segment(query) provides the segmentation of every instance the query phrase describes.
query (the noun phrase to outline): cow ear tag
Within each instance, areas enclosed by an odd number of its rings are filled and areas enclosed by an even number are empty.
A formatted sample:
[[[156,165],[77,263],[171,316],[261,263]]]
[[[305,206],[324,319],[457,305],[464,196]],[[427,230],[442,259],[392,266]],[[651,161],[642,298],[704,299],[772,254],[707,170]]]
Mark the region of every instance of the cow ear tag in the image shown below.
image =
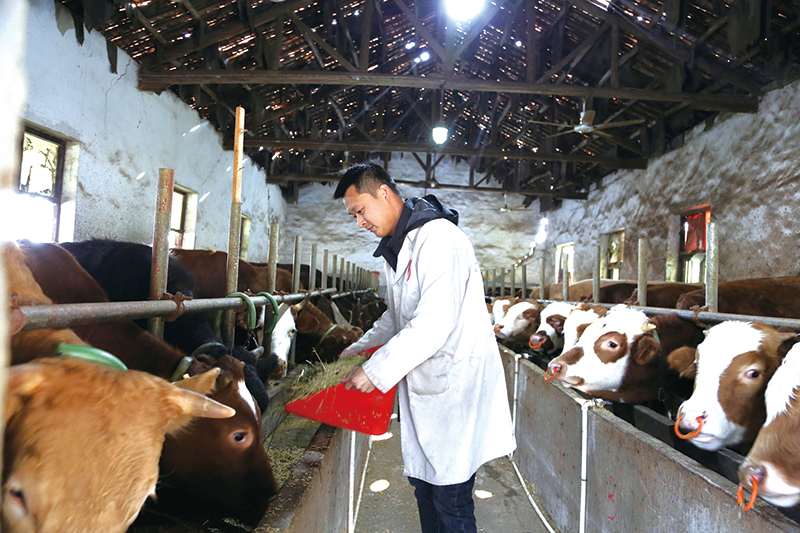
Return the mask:
[[[371,435],[382,435],[389,430],[392,409],[394,401],[396,386],[391,388],[386,394],[376,389],[369,393],[365,393],[354,389],[345,389],[344,382],[303,398],[288,403],[285,407],[286,412],[319,422],[334,426],[352,430]],[[378,347],[364,352],[369,353],[376,351]]]

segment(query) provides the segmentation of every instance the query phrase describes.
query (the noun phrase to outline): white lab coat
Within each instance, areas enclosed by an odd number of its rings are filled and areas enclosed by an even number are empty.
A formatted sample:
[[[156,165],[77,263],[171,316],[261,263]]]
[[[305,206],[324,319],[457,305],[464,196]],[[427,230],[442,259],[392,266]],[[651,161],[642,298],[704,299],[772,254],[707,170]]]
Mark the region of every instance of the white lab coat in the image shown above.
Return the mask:
[[[516,448],[502,363],[484,301],[483,282],[471,243],[458,227],[446,219],[435,219],[408,233],[399,254],[396,272],[385,262],[388,309],[366,334],[347,350],[352,353],[383,344],[363,366],[366,376],[384,393],[397,383],[402,430],[401,439],[405,475],[423,480],[435,485],[447,485],[465,482],[485,462],[512,452]]]

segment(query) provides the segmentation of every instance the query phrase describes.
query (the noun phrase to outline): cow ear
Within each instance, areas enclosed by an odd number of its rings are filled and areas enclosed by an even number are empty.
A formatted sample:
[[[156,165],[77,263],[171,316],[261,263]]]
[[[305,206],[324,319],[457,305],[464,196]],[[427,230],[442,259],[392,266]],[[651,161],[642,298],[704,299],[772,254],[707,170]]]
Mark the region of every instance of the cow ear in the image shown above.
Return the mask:
[[[4,413],[4,422],[7,423],[10,418],[22,410],[26,399],[34,394],[44,386],[46,377],[44,369],[41,365],[35,364],[14,365],[8,369],[8,375],[7,392]]]
[[[221,369],[217,367],[195,376],[180,380],[174,383],[179,388],[192,391],[203,395],[207,395],[213,393],[215,389],[216,380],[220,373]]]
[[[672,351],[668,356],[667,360],[669,368],[678,373],[680,377],[694,379],[696,375],[696,365],[697,349],[693,347],[685,346]]]
[[[312,331],[319,325],[319,321],[308,313],[304,313],[304,314],[296,316],[295,323],[296,328],[298,332],[303,333],[308,333]]]
[[[631,351],[631,356],[639,365],[646,365],[652,362],[658,355],[660,351],[660,345],[651,335],[641,335],[633,343]]]
[[[530,309],[526,309],[521,315],[523,318],[532,324],[538,324],[540,320],[541,309],[537,308],[532,308]]]
[[[590,324],[580,324],[577,328],[577,338],[580,338],[585,330]]]
[[[546,320],[547,323],[556,330],[559,334],[563,333],[563,329],[565,318],[563,315],[550,315]]]

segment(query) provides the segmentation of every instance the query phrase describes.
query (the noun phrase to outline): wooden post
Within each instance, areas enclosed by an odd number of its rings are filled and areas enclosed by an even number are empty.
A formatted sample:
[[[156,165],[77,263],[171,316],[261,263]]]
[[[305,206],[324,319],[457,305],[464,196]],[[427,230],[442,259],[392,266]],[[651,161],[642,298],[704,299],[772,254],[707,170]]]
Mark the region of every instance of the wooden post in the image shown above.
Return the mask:
[[[270,240],[268,256],[267,285],[267,292],[271,294],[275,292],[276,280],[277,263],[279,240],[279,223],[271,223],[269,239]]]
[[[638,263],[638,282],[637,280],[638,301],[640,306],[647,306],[647,279],[649,256],[649,240],[645,238],[639,238]]]
[[[226,276],[226,288],[227,294],[238,291],[238,277],[239,265],[242,205],[241,200],[241,191],[245,110],[240,106],[236,108],[235,120],[233,160],[232,195],[229,231],[228,250]],[[227,346],[232,347],[234,342],[235,320],[235,310],[229,309],[222,314],[224,318],[222,331],[223,341]]]

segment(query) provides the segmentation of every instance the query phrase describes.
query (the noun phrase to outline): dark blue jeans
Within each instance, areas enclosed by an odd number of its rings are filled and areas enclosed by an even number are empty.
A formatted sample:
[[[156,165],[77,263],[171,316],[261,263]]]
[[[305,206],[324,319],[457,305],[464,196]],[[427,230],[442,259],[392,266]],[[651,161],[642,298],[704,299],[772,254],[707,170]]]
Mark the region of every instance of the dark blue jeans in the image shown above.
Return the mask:
[[[416,478],[409,477],[409,482],[415,489],[415,495],[418,504],[422,533],[477,533],[472,492],[475,480],[475,473],[469,480],[458,484],[439,486],[431,484]]]

